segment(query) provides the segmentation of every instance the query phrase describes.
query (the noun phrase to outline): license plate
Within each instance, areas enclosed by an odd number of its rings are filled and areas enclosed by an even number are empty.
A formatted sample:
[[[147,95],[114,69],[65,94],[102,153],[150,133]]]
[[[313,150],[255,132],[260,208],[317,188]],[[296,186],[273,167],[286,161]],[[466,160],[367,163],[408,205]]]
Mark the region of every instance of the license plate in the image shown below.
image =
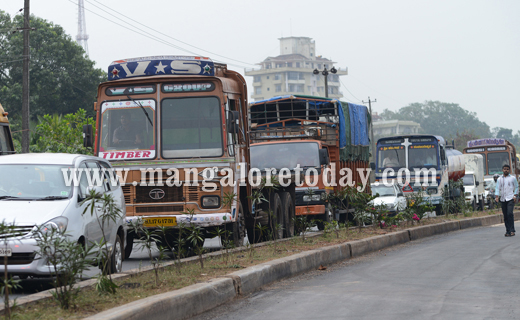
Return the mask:
[[[0,248],[0,257],[4,257],[5,256],[9,257],[12,256],[12,249],[10,248]]]
[[[143,226],[146,227],[166,226],[177,226],[176,217],[169,217],[167,218],[147,218],[143,219]]]

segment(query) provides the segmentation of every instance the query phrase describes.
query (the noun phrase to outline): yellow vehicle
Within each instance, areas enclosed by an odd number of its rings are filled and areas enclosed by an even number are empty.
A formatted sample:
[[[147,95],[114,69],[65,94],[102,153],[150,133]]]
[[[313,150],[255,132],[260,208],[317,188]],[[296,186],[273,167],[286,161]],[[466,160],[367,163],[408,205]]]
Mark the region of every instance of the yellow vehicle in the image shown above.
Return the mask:
[[[7,113],[0,104],[0,155],[4,155],[11,154],[15,153],[12,137],[9,125],[8,116],[7,118],[8,113]]]

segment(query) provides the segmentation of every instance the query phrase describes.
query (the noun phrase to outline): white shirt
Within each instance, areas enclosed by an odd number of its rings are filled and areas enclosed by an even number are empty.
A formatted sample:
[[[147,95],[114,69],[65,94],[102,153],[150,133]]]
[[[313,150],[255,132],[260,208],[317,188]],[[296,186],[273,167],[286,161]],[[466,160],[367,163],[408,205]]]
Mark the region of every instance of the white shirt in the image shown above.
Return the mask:
[[[500,201],[503,202],[512,200],[514,195],[518,195],[518,183],[515,177],[511,176],[513,175],[504,176],[503,175],[498,178],[495,189],[495,196],[500,196]]]

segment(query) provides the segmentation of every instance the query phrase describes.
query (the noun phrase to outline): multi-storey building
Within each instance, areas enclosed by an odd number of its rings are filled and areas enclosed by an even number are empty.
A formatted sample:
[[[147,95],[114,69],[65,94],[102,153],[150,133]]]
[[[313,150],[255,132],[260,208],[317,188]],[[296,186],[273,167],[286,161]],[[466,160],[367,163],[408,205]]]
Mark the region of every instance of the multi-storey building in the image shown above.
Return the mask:
[[[275,57],[268,57],[260,63],[260,69],[245,69],[245,76],[253,76],[253,90],[251,98],[257,101],[277,96],[291,94],[325,96],[325,85],[324,76],[321,72],[325,67],[328,71],[334,67],[338,70],[336,74],[329,73],[328,78],[328,97],[338,99],[344,96],[340,90],[341,83],[339,77],[348,74],[347,68],[342,68],[335,66],[332,60],[315,55],[315,43],[311,38],[305,37],[286,37],[280,39],[280,55]],[[315,69],[319,70],[320,74],[312,74]]]

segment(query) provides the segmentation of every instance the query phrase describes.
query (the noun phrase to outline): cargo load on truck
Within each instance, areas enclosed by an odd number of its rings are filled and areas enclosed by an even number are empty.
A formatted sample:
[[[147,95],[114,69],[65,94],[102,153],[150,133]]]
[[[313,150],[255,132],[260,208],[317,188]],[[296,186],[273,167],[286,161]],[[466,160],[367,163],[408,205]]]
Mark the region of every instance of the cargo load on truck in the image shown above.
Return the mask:
[[[351,180],[354,185],[361,184],[367,185],[367,173],[369,157],[369,132],[370,118],[367,107],[321,97],[297,95],[286,95],[255,102],[250,105],[249,111],[251,126],[250,134],[252,166],[263,166],[270,165],[277,168],[283,165],[291,170],[297,166],[304,169],[316,169],[314,180],[319,180],[314,186],[306,181],[296,188],[296,215],[306,215],[318,220],[318,227],[322,228],[326,222],[333,218],[346,219],[347,210],[333,213],[330,204],[326,200],[329,193],[338,190],[346,186],[340,184],[341,173],[345,174],[347,168],[351,173]],[[256,161],[266,150],[271,150],[267,163]],[[327,155],[329,163],[323,163],[323,154]],[[298,148],[293,148],[288,145],[298,143]],[[334,181],[333,185],[322,182],[324,181]],[[315,153],[311,155],[310,151],[302,151],[313,149]],[[285,144],[285,150],[279,144]]]

